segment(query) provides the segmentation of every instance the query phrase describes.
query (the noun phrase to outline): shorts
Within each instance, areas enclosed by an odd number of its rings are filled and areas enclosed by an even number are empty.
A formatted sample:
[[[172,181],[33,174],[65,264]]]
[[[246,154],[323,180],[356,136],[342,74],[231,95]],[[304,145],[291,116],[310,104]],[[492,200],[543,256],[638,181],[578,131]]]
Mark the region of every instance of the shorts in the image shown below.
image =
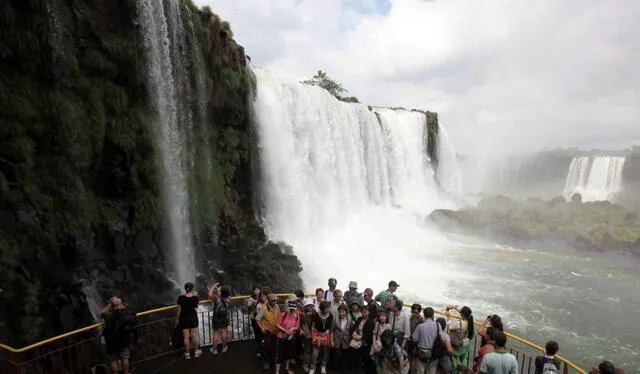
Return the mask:
[[[113,348],[107,347],[107,354],[108,362],[112,362],[120,360],[128,360],[130,357],[130,350],[128,346],[124,346],[126,347],[118,348]]]
[[[294,340],[283,339],[278,337],[277,339],[276,352],[276,363],[282,364],[286,361],[291,359],[293,348]]]
[[[229,320],[225,319],[214,319],[212,324],[212,328],[215,329],[223,329],[228,327],[230,323],[229,324]]]
[[[178,322],[178,326],[180,330],[189,329],[194,329],[198,327],[199,325],[199,320],[197,315],[192,315],[190,316],[185,316],[184,318],[181,316]]]

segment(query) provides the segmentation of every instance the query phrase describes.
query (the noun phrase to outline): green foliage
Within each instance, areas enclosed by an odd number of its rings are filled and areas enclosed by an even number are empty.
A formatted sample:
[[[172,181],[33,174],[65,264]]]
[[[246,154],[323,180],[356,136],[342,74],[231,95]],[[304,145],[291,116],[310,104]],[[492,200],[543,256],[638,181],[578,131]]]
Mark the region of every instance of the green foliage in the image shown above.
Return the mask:
[[[312,79],[303,81],[301,83],[314,86],[318,86],[326,90],[340,100],[344,94],[348,92],[341,84],[335,81],[328,76],[326,72],[319,70],[313,77]]]
[[[455,222],[462,228],[499,240],[512,240],[542,243],[566,243],[582,249],[597,250],[618,250],[629,251],[640,255],[640,221],[636,212],[631,212],[620,206],[606,201],[583,203],[579,201],[568,202],[560,196],[547,202],[538,199],[531,199],[527,201],[519,201],[503,196],[491,196],[483,199],[476,208],[469,208],[458,211],[439,211],[431,217],[445,228],[450,228],[441,217],[445,216],[449,223]]]
[[[354,96],[350,97],[344,97],[340,99],[341,101],[346,102],[355,103],[359,103],[359,101],[357,97],[353,97]]]

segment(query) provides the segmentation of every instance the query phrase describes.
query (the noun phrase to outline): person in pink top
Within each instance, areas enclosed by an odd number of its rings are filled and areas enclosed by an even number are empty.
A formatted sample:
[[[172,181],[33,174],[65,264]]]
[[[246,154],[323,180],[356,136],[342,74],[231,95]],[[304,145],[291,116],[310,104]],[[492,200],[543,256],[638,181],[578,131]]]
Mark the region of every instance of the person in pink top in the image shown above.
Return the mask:
[[[286,371],[290,374],[294,374],[290,367],[290,361],[292,354],[294,339],[300,328],[300,318],[297,312],[298,306],[295,301],[289,301],[287,305],[287,312],[283,312],[278,319],[277,324],[278,331],[277,336],[276,359],[276,373],[280,373],[281,366],[284,362]]]

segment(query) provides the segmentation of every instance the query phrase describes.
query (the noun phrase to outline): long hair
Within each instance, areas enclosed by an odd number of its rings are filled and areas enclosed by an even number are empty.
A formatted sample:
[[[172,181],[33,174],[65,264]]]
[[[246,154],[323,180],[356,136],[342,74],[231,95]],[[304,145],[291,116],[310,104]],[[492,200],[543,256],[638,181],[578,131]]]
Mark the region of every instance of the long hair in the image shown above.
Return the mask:
[[[468,334],[467,334],[469,339],[472,339],[474,334],[474,319],[472,314],[472,310],[467,306],[465,306],[461,309],[460,313],[468,322]]]

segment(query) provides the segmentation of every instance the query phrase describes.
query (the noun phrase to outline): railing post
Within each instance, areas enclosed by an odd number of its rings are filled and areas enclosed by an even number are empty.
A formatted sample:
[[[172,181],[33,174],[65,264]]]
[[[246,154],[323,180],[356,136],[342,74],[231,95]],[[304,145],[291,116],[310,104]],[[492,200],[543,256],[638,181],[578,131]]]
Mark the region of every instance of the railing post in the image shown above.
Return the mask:
[[[562,364],[564,364],[563,373],[564,374],[568,374],[569,372],[569,365],[565,363]]]

